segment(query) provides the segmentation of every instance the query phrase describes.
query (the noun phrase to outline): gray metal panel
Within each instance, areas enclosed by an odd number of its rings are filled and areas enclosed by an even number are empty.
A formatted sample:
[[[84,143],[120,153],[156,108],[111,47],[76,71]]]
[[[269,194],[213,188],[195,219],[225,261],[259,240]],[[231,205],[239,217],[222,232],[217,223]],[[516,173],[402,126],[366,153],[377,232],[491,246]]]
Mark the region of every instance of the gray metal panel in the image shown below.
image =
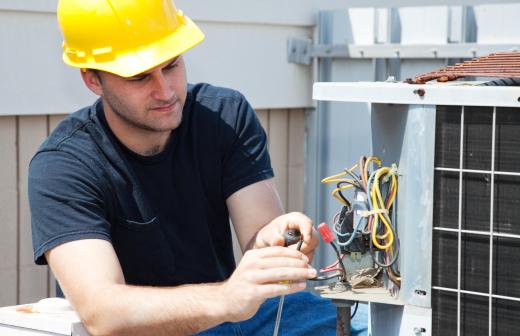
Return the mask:
[[[404,306],[382,304],[376,303],[370,303],[369,307],[370,311],[370,323],[371,331],[370,336],[390,336],[399,335],[400,324],[399,323],[403,317]]]
[[[433,189],[435,122],[436,109],[433,105],[402,105],[372,104],[372,132],[373,154],[379,156],[385,165],[398,162],[399,179],[397,223],[401,246],[400,255],[400,266],[402,281],[400,299],[406,303],[429,308],[431,304],[431,279],[432,239]]]

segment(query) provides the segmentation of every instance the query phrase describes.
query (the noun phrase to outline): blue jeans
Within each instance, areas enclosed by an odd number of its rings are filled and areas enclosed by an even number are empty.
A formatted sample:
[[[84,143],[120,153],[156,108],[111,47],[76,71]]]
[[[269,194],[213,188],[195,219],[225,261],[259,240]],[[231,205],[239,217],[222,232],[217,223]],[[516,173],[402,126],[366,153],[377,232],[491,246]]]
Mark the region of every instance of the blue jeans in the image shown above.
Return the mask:
[[[279,330],[279,336],[292,335],[305,335],[336,336],[336,322],[337,310],[330,300],[322,298],[308,292],[300,292],[285,297],[285,298]],[[196,335],[203,336],[273,336],[274,326],[279,300],[278,297],[268,300],[261,305],[256,315],[248,320],[236,323],[225,323],[200,333]],[[367,336],[367,323],[368,321],[366,304],[360,304],[357,312],[354,318],[351,322],[351,332],[352,336]]]

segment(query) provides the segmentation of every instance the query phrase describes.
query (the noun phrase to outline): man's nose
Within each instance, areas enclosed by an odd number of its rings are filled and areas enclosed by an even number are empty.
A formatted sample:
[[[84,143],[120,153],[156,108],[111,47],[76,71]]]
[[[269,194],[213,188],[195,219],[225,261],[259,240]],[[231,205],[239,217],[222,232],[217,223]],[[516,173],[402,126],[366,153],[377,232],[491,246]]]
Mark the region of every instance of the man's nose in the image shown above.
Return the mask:
[[[166,76],[160,71],[154,73],[152,83],[153,87],[152,96],[154,99],[161,100],[169,100],[173,95],[173,90]]]

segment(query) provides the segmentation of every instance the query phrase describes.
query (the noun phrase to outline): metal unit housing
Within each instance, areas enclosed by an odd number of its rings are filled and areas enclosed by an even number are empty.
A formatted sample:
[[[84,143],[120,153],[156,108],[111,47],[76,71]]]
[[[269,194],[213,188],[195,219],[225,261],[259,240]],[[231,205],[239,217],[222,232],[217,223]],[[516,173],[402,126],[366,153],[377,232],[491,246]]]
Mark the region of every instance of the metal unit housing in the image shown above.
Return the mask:
[[[520,270],[520,263],[515,261],[513,251],[520,251],[520,226],[510,218],[516,213],[516,201],[505,198],[508,190],[512,198],[520,188],[520,167],[516,167],[514,162],[520,161],[520,154],[515,154],[515,130],[520,130],[520,117],[514,117],[518,113],[520,90],[516,87],[481,86],[479,82],[458,82],[443,84],[412,85],[401,83],[315,83],[313,98],[318,100],[368,103],[372,145],[372,154],[380,157],[385,165],[396,162],[399,167],[399,181],[397,223],[401,244],[400,265],[402,286],[397,299],[392,302],[377,292],[360,295],[352,292],[326,295],[336,300],[370,301],[371,335],[470,335],[475,334],[508,335],[519,327],[512,309],[520,304],[520,282],[508,279],[508,272]],[[516,181],[500,181],[500,177],[518,178]],[[441,174],[454,174],[452,179],[446,181]],[[497,260],[499,256],[511,258],[509,262]],[[448,156],[451,164],[445,164]],[[356,113],[350,114],[353,121]],[[347,114],[349,105],[345,104]]]

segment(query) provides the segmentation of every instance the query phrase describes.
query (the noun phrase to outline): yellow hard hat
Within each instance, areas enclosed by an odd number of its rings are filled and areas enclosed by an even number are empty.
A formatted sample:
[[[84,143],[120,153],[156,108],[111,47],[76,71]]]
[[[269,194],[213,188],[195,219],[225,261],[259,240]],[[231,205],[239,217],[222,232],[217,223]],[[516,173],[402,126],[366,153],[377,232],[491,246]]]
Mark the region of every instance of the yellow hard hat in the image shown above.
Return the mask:
[[[65,63],[73,67],[103,70],[124,77],[130,77],[146,71],[179,55],[192,48],[204,39],[204,35],[194,22],[184,15],[181,10],[177,10],[172,0],[60,0],[58,4],[57,15],[63,38],[63,59]]]

